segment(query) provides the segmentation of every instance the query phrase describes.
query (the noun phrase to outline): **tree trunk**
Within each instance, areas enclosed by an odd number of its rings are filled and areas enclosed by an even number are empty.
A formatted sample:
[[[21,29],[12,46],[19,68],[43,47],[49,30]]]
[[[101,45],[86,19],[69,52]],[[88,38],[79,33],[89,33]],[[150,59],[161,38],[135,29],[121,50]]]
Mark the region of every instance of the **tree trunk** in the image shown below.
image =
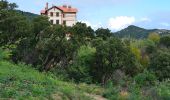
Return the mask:
[[[55,59],[53,57],[44,67],[45,72],[46,71],[49,71],[54,65],[53,66]]]

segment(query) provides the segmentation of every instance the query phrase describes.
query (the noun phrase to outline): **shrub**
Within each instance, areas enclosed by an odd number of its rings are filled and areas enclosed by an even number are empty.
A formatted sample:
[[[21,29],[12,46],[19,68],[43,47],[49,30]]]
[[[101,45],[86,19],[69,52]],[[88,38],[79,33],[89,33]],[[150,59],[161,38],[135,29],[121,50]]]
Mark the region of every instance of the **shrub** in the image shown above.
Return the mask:
[[[161,80],[168,78],[170,78],[170,72],[169,74],[170,70],[170,53],[167,51],[159,51],[154,54],[153,55],[150,60],[149,70],[153,71],[157,77]]]
[[[170,47],[170,36],[164,36],[160,38],[160,44],[167,47]]]
[[[151,40],[156,43],[159,43],[160,39],[160,37],[158,33],[150,33],[148,37],[149,39],[150,40]]]
[[[95,48],[93,48],[89,46],[81,46],[80,49],[79,49],[75,59],[73,62],[73,64],[69,69],[69,76],[77,82],[82,82],[91,83],[92,81],[92,76],[90,75],[91,71],[91,67],[94,57],[95,52],[96,52]]]
[[[135,76],[134,81],[135,79],[136,84],[142,87],[143,86],[147,86],[154,85],[154,83],[156,79],[155,75],[152,73],[146,70],[144,72],[139,74]]]
[[[158,84],[157,83],[156,89],[161,100],[170,100],[170,80],[166,80],[162,82]]]
[[[11,55],[11,52],[8,50],[3,50],[1,47],[0,50],[0,60],[7,59],[9,59]]]
[[[144,40],[142,44],[143,44],[143,47],[145,47],[145,52],[148,54],[150,54],[156,51],[156,45],[154,41],[147,39],[148,40]]]
[[[111,82],[106,89],[107,90],[103,93],[104,94],[102,95],[110,100],[117,100],[119,95],[120,90],[121,92],[121,87],[117,86],[115,87],[114,88],[112,83]]]
[[[47,100],[45,99],[51,100],[56,99],[58,100],[56,96],[60,97],[65,100],[65,99],[68,100],[91,100],[89,96],[84,95],[85,92],[91,89],[92,89],[90,92],[93,92],[99,91],[97,86],[95,87],[88,86],[86,87],[77,87],[77,85],[72,83],[63,82],[59,80],[53,75],[49,74],[41,73],[33,69],[29,66],[22,64],[13,64],[6,61],[0,61],[0,100],[3,99],[22,100],[28,99],[29,100]],[[92,87],[93,89],[94,87],[95,91],[93,91]]]

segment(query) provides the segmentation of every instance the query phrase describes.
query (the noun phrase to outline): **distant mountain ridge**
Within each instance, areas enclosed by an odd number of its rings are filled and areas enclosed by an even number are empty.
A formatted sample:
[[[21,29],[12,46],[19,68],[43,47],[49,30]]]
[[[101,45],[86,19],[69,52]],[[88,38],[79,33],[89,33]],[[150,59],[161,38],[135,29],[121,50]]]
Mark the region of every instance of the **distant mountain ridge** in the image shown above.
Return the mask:
[[[147,38],[150,33],[154,33],[154,32],[159,34],[162,35],[170,34],[170,30],[162,29],[146,29],[142,28],[132,25],[131,25],[126,28],[114,33],[114,35],[115,35],[122,38],[127,37],[139,39],[142,38],[140,39],[144,38]]]
[[[32,20],[36,17],[40,15],[32,13],[19,10],[16,10],[17,12],[23,15],[30,20]]]

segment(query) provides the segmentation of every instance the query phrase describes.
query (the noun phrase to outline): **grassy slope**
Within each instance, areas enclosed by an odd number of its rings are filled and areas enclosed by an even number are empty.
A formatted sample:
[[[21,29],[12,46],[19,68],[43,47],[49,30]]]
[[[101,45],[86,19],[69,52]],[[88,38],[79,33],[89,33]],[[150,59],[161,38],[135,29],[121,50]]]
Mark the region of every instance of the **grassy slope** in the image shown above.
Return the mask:
[[[62,99],[67,100],[87,100],[92,99],[88,96],[84,94],[98,94],[98,95],[102,94],[102,89],[96,86],[89,86],[85,84],[76,85],[72,83],[64,82],[57,79],[51,75],[48,75],[44,73],[41,73],[35,70],[30,67],[23,64],[15,65],[9,62],[5,61],[0,61],[0,100],[5,98],[10,99],[21,99],[26,100],[24,99],[39,100],[49,99],[60,100]]]

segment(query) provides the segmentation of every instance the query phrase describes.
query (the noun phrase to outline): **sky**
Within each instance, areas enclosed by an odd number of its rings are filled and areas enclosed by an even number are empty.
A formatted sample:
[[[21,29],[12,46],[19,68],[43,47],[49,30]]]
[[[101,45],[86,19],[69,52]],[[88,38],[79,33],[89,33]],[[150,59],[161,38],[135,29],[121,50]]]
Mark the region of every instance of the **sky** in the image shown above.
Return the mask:
[[[162,29],[170,29],[170,0],[7,0],[12,3],[16,3],[19,7],[18,9],[25,11],[34,13],[39,14],[42,9],[44,9],[46,2],[48,2],[50,7],[51,6],[53,5],[60,6],[65,4],[70,5],[78,9],[77,18],[77,20],[83,22],[95,29],[102,27],[104,28],[108,28],[113,31],[118,31],[130,25],[134,25],[148,29],[155,29],[153,28]]]

